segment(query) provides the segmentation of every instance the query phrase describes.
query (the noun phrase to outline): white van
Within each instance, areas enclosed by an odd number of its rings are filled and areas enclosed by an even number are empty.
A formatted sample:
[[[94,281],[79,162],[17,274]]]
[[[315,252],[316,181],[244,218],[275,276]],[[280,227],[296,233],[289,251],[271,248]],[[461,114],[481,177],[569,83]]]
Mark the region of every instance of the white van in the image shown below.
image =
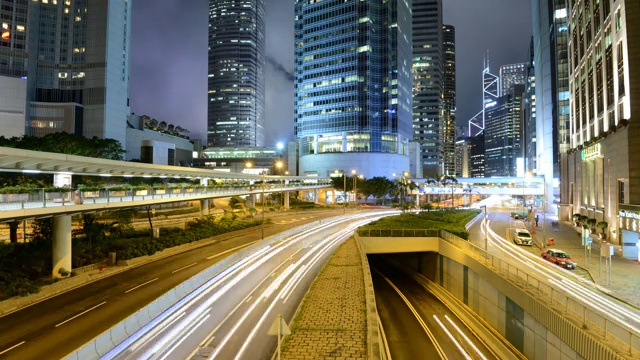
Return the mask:
[[[525,229],[521,228],[514,228],[512,234],[511,233],[512,240],[515,244],[520,245],[525,245],[532,246],[532,237],[529,231]]]

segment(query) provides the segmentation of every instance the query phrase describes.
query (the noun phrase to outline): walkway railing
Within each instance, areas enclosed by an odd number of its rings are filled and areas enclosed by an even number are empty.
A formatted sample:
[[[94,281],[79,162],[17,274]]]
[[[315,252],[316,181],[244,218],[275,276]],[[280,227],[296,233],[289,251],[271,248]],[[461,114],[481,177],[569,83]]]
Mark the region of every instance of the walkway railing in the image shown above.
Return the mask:
[[[200,197],[210,195],[214,197],[240,195],[263,192],[260,184],[250,186],[236,187],[197,187],[185,186],[169,188],[143,188],[133,187],[125,188],[117,187],[87,190],[70,188],[59,189],[55,192],[51,189],[25,189],[25,193],[15,194],[0,194],[0,210],[9,210],[42,208],[73,205],[111,203],[176,198]],[[266,193],[297,190],[311,190],[316,188],[327,187],[325,185],[280,184],[267,184],[264,189]]]

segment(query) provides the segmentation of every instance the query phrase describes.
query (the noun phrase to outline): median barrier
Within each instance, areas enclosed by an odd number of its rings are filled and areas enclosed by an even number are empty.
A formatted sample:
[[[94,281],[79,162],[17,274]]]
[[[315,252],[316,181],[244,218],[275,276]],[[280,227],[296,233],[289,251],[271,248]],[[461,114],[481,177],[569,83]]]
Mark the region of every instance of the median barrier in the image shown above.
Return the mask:
[[[247,257],[251,252],[265,244],[270,244],[319,224],[320,222],[316,221],[305,225],[291,229],[258,242],[224,259],[190,278],[186,281],[170,290],[148,305],[128,317],[88,342],[78,349],[64,358],[67,359],[97,359],[103,356],[119,344],[146,325],[176,304],[186,296],[205,284],[227,268]]]

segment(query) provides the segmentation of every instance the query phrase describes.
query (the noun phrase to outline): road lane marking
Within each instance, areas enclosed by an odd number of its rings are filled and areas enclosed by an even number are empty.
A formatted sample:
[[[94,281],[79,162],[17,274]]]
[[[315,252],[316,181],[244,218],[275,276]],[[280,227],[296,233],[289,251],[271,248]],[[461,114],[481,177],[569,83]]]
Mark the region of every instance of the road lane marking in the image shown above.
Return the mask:
[[[196,262],[193,263],[188,265],[181,268],[177,269],[171,272],[174,273],[175,273],[190,267],[195,265],[198,263]]]
[[[160,278],[157,278],[153,279],[137,286],[126,291],[124,292],[127,293],[128,293],[134,290],[150,283],[155,281],[159,279]]]
[[[252,245],[260,241],[254,241],[249,243],[230,249],[205,258],[208,260],[210,260],[217,257],[222,256],[226,254]]]
[[[106,303],[106,301],[103,302],[89,309],[85,310],[85,311],[66,320],[54,326],[57,327],[58,327],[72,320],[93,310]]]
[[[23,341],[11,347],[0,352],[0,356],[1,355],[8,352],[8,351],[12,350],[25,343],[27,341]]]

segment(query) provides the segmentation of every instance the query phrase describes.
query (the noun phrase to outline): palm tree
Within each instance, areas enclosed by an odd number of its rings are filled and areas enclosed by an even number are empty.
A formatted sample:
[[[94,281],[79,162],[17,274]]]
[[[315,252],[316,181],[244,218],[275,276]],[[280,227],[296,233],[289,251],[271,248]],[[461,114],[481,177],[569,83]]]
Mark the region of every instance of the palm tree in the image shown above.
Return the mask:
[[[457,178],[456,180],[455,176],[446,175],[441,177],[441,184],[446,187],[447,182],[448,183],[451,184],[452,188],[451,207],[453,207],[454,203],[453,185],[458,183]]]

